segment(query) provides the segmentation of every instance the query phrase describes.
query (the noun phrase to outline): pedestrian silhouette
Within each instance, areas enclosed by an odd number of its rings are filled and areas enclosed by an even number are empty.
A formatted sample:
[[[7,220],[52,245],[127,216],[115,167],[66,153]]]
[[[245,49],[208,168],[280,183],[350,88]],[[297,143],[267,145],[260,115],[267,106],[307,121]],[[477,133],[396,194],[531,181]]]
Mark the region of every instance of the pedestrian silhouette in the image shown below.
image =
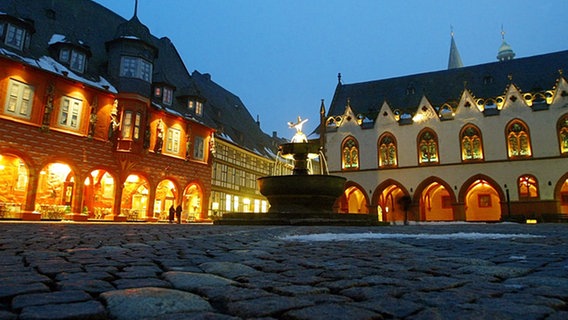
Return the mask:
[[[173,223],[175,214],[175,210],[173,204],[169,209],[169,215],[168,220],[169,218],[169,223]]]
[[[181,203],[180,206],[179,204],[175,210],[176,215],[177,219],[177,222],[178,224],[181,223],[181,218],[182,208]]]

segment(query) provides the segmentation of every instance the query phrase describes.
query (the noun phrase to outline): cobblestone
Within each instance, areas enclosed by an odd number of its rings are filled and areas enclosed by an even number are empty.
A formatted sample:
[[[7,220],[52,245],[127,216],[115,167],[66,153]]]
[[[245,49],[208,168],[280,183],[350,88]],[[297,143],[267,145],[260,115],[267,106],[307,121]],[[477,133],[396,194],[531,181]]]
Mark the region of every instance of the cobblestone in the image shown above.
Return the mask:
[[[0,223],[0,319],[282,319],[291,320],[316,319],[567,319],[568,313],[568,224],[430,224],[378,227],[225,226],[192,224],[107,223],[4,222]]]

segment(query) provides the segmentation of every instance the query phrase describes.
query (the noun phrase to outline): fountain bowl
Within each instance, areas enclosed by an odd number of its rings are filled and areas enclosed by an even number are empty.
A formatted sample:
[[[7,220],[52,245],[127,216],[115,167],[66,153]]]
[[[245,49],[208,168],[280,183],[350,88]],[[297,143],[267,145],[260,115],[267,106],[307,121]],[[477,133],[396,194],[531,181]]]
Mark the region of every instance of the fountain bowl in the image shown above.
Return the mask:
[[[271,206],[269,212],[275,212],[283,214],[290,213],[332,213],[335,200],[343,193],[346,178],[337,176],[327,175],[286,175],[284,176],[270,176],[258,178],[257,180],[261,194],[267,198]]]

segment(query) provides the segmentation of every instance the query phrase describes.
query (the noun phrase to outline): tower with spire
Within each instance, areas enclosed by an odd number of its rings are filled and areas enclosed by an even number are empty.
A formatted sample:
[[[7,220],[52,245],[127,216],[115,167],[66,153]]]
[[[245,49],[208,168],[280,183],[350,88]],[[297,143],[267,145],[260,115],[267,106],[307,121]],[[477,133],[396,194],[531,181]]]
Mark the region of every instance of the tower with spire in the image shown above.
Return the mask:
[[[503,61],[512,60],[515,56],[515,54],[511,47],[505,40],[505,33],[502,26],[501,30],[502,42],[502,43],[498,51],[497,58],[499,61]]]
[[[451,29],[451,41],[449,58],[448,63],[448,69],[452,69],[459,68],[463,67],[463,63],[456,44],[454,38],[453,26]]]

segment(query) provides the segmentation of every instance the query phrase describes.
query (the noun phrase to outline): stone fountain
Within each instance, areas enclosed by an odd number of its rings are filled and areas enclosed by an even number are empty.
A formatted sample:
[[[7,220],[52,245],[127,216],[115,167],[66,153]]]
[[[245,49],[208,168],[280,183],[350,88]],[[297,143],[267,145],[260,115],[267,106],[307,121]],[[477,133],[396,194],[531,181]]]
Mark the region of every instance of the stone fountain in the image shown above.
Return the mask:
[[[297,123],[288,122],[289,126],[296,129],[296,133],[290,143],[286,143],[279,146],[278,156],[293,161],[292,175],[275,175],[257,178],[260,193],[265,196],[270,204],[269,212],[265,213],[227,213],[220,220],[216,220],[214,224],[260,224],[267,225],[271,224],[284,225],[368,225],[372,224],[367,215],[338,214],[333,212],[334,203],[344,192],[346,178],[327,174],[325,167],[325,159],[318,140],[308,140],[302,130],[302,125],[308,120],[299,118]],[[310,160],[319,157],[322,168],[322,174],[311,174],[308,165]]]

